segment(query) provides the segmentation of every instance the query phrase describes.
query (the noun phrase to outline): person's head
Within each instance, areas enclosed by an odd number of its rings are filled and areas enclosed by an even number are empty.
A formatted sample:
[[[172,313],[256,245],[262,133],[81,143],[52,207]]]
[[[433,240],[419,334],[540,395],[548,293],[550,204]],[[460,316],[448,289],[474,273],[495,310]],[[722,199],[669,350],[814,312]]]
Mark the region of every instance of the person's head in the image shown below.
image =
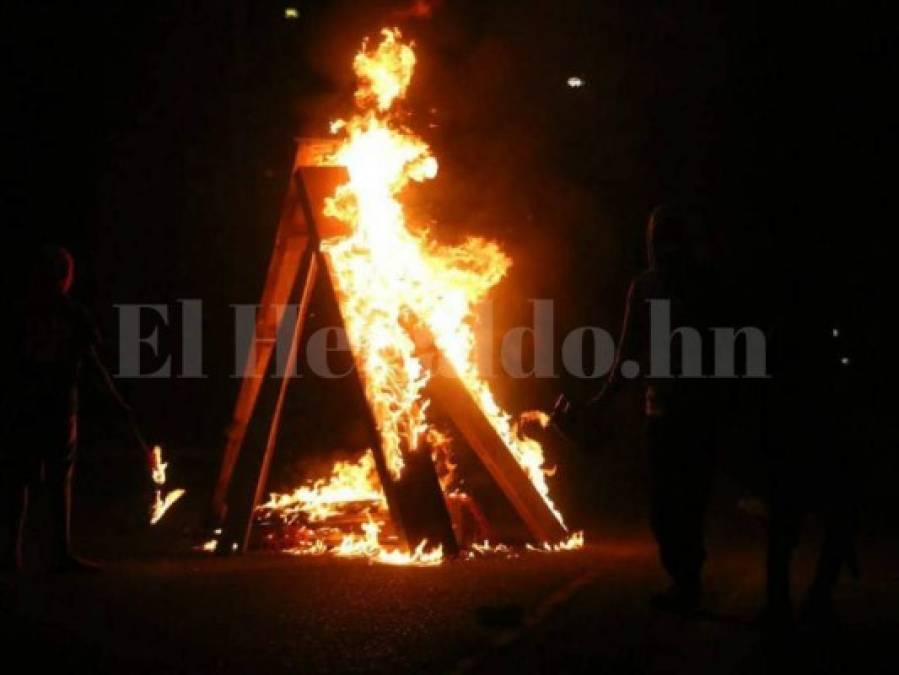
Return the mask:
[[[75,268],[74,259],[66,248],[55,246],[46,246],[41,249],[34,272],[34,280],[35,290],[46,297],[53,297],[64,296],[68,294],[74,281]]]
[[[659,205],[651,211],[647,225],[647,260],[650,268],[660,271],[668,271],[678,268],[685,268],[696,264],[702,255],[700,249],[702,245],[696,224],[690,216],[683,210],[666,205]]]

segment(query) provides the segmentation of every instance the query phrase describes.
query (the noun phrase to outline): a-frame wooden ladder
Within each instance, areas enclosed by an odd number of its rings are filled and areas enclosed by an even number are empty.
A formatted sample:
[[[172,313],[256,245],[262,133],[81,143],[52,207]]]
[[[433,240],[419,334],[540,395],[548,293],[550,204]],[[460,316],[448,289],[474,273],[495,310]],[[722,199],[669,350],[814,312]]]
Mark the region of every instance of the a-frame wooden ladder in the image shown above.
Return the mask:
[[[325,257],[319,249],[320,239],[338,235],[346,229],[341,223],[323,214],[322,202],[349,178],[344,167],[322,166],[319,162],[331,145],[330,141],[302,140],[291,175],[256,320],[254,348],[248,354],[212,500],[212,521],[223,530],[218,538],[218,551],[246,550],[255,509],[263,498],[279,432],[285,395],[292,378],[268,375],[278,339],[290,341],[285,372],[291,373],[298,356],[315,284],[323,284],[326,300],[338,304]],[[561,541],[565,530],[480,409],[470,393],[445,361],[429,386],[436,404],[445,411],[516,511],[537,543]],[[375,420],[366,401],[367,421],[375,462],[394,525],[409,547],[424,539],[442,544],[448,556],[459,550],[436,473],[427,448],[404,454],[405,466],[401,479],[395,481],[388,470]],[[364,391],[358,370],[353,371],[357,390],[364,400]],[[290,304],[297,308],[296,313],[284,311]],[[427,349],[437,350],[432,341]]]

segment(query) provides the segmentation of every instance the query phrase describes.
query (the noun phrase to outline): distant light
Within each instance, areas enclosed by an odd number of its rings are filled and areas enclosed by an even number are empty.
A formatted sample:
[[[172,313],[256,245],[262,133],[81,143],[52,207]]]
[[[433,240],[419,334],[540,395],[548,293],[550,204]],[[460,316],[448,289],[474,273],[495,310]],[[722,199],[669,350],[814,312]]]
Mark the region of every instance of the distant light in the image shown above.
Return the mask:
[[[294,20],[299,18],[299,10],[295,7],[285,7],[284,12],[284,19]]]
[[[850,363],[850,358],[845,356],[840,359],[841,364],[847,367]]]
[[[835,338],[839,337],[840,333],[839,329],[837,328],[833,328],[832,332],[832,336]]]
[[[571,88],[580,88],[585,85],[585,81],[580,77],[576,76],[572,76],[567,79],[567,85]]]

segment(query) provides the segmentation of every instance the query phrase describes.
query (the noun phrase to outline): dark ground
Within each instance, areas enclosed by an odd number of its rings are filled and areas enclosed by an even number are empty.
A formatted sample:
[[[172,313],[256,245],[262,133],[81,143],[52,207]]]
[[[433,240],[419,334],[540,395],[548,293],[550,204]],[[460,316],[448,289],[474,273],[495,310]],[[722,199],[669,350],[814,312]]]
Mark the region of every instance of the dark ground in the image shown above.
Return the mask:
[[[837,597],[845,625],[833,634],[801,633],[790,649],[774,648],[748,623],[758,607],[762,584],[758,549],[747,539],[716,535],[709,573],[708,614],[691,620],[650,611],[647,595],[663,583],[650,542],[639,527],[626,536],[608,535],[578,552],[450,563],[438,568],[393,568],[360,562],[258,554],[224,560],[200,554],[110,563],[104,574],[85,576],[33,576],[3,581],[2,595],[7,624],[3,631],[3,656],[15,662],[24,658],[34,670],[65,663],[72,672],[114,673],[379,672],[462,672],[767,673],[776,665],[789,665],[792,673],[895,672],[896,603],[899,599],[899,576],[891,564],[897,552],[881,543],[864,543],[865,580],[843,584]],[[804,578],[809,556],[804,552],[801,566]]]
[[[106,564],[100,575],[70,576],[43,573],[47,553],[41,532],[46,505],[40,489],[35,494],[27,551],[31,572],[19,578],[4,577],[0,586],[0,652],[10,659],[26,658],[33,668],[63,663],[75,673],[147,673],[458,672],[763,673],[788,658],[793,673],[855,673],[896,672],[895,637],[899,624],[899,542],[878,519],[866,518],[859,546],[862,580],[843,579],[836,600],[844,625],[836,634],[803,633],[789,651],[772,647],[751,624],[763,598],[763,523],[734,507],[740,492],[722,472],[710,510],[706,610],[700,618],[688,620],[651,611],[648,596],[666,585],[646,523],[646,498],[624,484],[628,476],[612,463],[593,491],[612,494],[611,499],[592,499],[593,515],[572,521],[575,526],[587,525],[587,546],[583,551],[449,562],[438,568],[396,568],[355,561],[259,553],[225,559],[193,551],[208,502],[205,452],[171,449],[170,485],[187,487],[188,493],[155,528],[146,524],[150,492],[133,489],[143,464],[119,445],[86,447],[76,483],[75,538],[78,551]],[[819,534],[810,518],[796,566],[796,589],[806,587]],[[621,504],[621,489],[637,493],[625,509]],[[575,455],[560,469],[570,482]]]

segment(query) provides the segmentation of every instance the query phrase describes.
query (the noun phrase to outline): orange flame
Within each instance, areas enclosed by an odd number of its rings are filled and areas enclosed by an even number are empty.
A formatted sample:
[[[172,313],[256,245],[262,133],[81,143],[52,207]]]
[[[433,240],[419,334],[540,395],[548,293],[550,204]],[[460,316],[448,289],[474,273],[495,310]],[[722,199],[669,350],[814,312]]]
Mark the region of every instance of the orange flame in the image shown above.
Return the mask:
[[[439,167],[426,142],[399,123],[395,109],[409,88],[416,60],[412,43],[403,42],[399,29],[384,29],[377,47],[364,42],[352,65],[360,83],[354,97],[359,110],[351,118],[332,122],[331,131],[338,136],[338,147],[322,163],[346,166],[350,178],[325,203],[325,214],[346,223],[348,235],[325,240],[321,247],[327,258],[351,345],[378,428],[389,474],[396,480],[402,475],[405,453],[419,451],[423,440],[436,432],[428,418],[429,401],[423,392],[432,373],[421,359],[405,326],[410,315],[427,325],[439,349],[451,363],[485,415],[561,523],[562,517],[550,498],[542,447],[537,441],[522,435],[513,417],[498,405],[476,362],[475,309],[508,271],[512,261],[495,243],[473,236],[456,246],[439,245],[419,223],[410,223],[400,198],[409,184],[434,179]],[[338,463],[329,479],[297,490],[291,495],[273,495],[266,507],[304,513],[311,520],[334,513],[341,498],[384,499],[369,459],[363,464]],[[416,564],[438,558],[436,550],[426,554],[423,544],[405,556],[384,553],[377,540],[378,526],[371,521],[363,536],[349,534],[335,551],[339,555],[360,555],[397,564]]]
[[[310,522],[319,522],[340,513],[348,502],[367,503],[374,507],[386,507],[386,499],[378,483],[373,457],[370,451],[364,454],[358,462],[337,462],[332,469],[330,478],[316,480],[310,485],[302,485],[291,494],[271,494],[269,500],[259,508],[279,511],[289,521],[294,519],[300,514],[304,514]]]
[[[577,550],[583,548],[585,540],[583,531],[578,531],[571,534],[567,539],[552,545],[548,542],[544,542],[541,547],[536,547],[529,544],[525,547],[530,551],[541,552],[556,552]]]

